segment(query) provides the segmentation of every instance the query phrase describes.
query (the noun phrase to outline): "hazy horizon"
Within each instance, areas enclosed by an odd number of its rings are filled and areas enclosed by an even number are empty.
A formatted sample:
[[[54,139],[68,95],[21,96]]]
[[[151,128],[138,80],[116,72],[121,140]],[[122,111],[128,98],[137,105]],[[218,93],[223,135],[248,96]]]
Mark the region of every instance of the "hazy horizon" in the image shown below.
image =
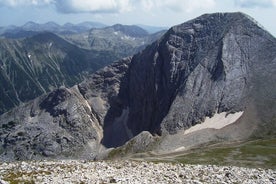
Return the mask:
[[[113,25],[118,23],[126,25],[145,25],[159,27],[170,27],[184,22],[206,13],[223,12],[242,12],[248,14],[261,24],[267,30],[275,36],[276,34],[276,24],[274,24],[276,15],[276,0],[226,0],[222,1],[216,0],[158,0],[138,0],[140,1],[129,0],[60,0],[0,0],[0,10],[3,18],[0,19],[0,26],[7,26],[12,25],[21,26],[30,21],[41,24],[49,22],[55,22],[61,25],[67,23],[71,23],[75,24],[88,21],[91,22],[98,22],[107,25]]]

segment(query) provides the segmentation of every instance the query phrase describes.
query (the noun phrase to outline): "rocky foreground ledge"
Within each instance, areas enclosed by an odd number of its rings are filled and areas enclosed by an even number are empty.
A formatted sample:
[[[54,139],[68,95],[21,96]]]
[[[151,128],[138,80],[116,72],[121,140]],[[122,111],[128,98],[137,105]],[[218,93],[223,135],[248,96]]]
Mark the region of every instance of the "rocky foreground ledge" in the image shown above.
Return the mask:
[[[88,161],[65,160],[61,161],[40,161],[4,163],[0,164],[0,184],[11,183],[58,183],[62,184],[67,183],[251,183],[276,183],[276,170],[256,168],[257,169],[228,166],[200,165],[189,165],[166,163],[138,162],[139,161],[104,161],[96,162]]]

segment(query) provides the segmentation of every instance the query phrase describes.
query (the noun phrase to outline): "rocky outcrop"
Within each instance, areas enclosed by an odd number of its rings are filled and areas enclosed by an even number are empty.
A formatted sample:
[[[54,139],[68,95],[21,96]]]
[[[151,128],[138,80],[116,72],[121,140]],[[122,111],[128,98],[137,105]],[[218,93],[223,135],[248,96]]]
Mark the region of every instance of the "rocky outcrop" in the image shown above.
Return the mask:
[[[70,148],[70,156],[95,158],[97,154],[107,148],[122,146],[127,142],[126,146],[135,152],[140,148],[160,150],[165,152],[182,148],[190,148],[196,145],[207,144],[211,142],[246,139],[251,136],[275,135],[276,103],[276,87],[274,83],[276,79],[276,39],[246,15],[241,13],[216,13],[204,15],[180,25],[173,27],[160,39],[142,51],[132,57],[121,60],[97,72],[78,85],[70,89],[61,88],[0,116],[0,121],[3,128],[0,135],[2,144],[1,153],[3,158],[8,157],[22,159],[32,159],[31,153],[55,157],[68,155],[68,148]],[[157,140],[154,135],[162,135]]]
[[[13,159],[33,159],[40,158],[43,156],[49,157],[50,156],[54,157],[59,155],[68,156],[72,156],[83,151],[84,144],[90,147],[96,145],[95,143],[100,141],[101,137],[96,119],[92,113],[90,107],[77,90],[77,88],[73,89],[60,88],[46,96],[35,100],[31,105],[25,105],[10,112],[16,114],[16,118],[9,119],[6,114],[7,119],[1,119],[1,138],[3,155]],[[90,151],[92,155],[94,150]]]

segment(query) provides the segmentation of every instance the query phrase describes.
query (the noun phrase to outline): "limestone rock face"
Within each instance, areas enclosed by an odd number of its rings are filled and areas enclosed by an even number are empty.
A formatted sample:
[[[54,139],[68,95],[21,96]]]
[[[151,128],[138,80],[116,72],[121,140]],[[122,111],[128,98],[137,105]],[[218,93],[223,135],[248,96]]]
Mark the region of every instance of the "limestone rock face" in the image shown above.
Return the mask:
[[[257,24],[247,15],[240,13],[217,13],[204,15],[180,25],[171,28],[161,39],[133,57],[125,77],[125,82],[120,91],[118,98],[119,104],[112,106],[110,111],[121,106],[121,117],[123,113],[128,116],[118,121],[118,116],[108,121],[111,130],[103,137],[107,146],[118,146],[131,137],[136,135],[145,130],[155,134],[175,134],[180,130],[187,129],[192,126],[203,121],[207,117],[211,117],[216,113],[226,112],[226,114],[245,111],[243,116],[249,124],[247,128],[254,130],[255,123],[266,122],[275,125],[272,121],[275,116],[276,95],[274,82],[276,77],[276,39]],[[125,140],[120,137],[116,140],[108,138],[120,135],[123,129],[126,134]],[[114,127],[121,127],[120,130]]]
[[[270,134],[275,135],[276,105],[276,39],[246,15],[241,13],[216,13],[204,15],[182,24],[171,28],[163,37],[134,56],[120,60],[90,76],[81,83],[69,89],[61,88],[53,91],[13,110],[0,116],[0,124],[2,128],[0,133],[1,143],[0,155],[5,159],[30,159],[44,157],[85,157],[94,158],[100,155],[104,148],[115,147],[123,145],[127,142],[126,146],[134,145],[130,150],[140,151],[139,147],[144,148],[150,148],[168,150],[183,148],[219,140],[245,139],[253,135],[261,136]],[[208,119],[208,125],[185,132],[189,128],[204,121]],[[153,146],[155,139],[148,132],[154,135],[162,135],[158,145]],[[226,122],[225,126],[210,125],[215,118],[216,124],[220,123],[219,117]],[[229,123],[230,117],[238,117],[233,120]]]

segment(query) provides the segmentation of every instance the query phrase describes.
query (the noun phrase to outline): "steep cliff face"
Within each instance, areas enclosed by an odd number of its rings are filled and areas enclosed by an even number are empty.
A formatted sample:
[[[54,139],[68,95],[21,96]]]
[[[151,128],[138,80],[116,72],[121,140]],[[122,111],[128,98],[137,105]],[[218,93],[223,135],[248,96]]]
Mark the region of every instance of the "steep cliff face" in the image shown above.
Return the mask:
[[[141,52],[131,57],[119,61],[95,73],[78,85],[70,89],[61,88],[0,116],[0,122],[2,127],[0,135],[2,146],[0,152],[3,158],[32,159],[36,156],[26,157],[35,154],[40,156],[63,157],[67,155],[77,157],[88,156],[93,159],[104,147],[115,147],[123,145],[132,138],[136,136],[127,146],[134,146],[133,150],[140,150],[139,146],[151,149],[157,139],[143,131],[147,131],[154,135],[163,135],[154,149],[168,151],[218,140],[225,140],[244,139],[252,135],[270,134],[275,135],[276,105],[276,87],[274,83],[276,79],[276,39],[264,30],[249,17],[241,13],[218,13],[207,14],[172,28],[158,41],[149,46]]]

